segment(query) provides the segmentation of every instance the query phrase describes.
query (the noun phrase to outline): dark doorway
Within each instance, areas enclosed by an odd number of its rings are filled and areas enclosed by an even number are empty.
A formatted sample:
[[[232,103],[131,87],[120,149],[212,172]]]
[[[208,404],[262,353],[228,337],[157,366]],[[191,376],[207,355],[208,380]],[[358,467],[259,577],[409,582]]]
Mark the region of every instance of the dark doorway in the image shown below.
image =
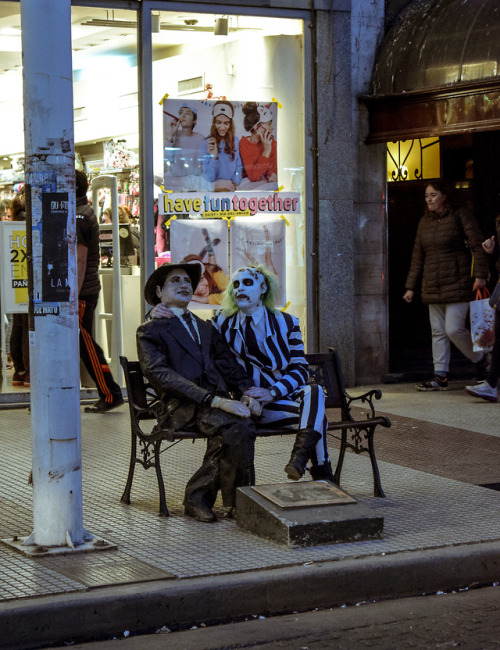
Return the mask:
[[[428,318],[428,308],[420,301],[420,287],[416,292],[416,297],[411,305],[402,300],[418,223],[424,211],[424,192],[427,181],[404,181],[388,183],[389,311],[389,366],[391,375],[402,375],[402,380],[418,380],[428,378],[433,371],[430,328]],[[470,135],[440,137],[442,177],[455,182],[459,201],[473,212],[486,237],[494,234],[494,220],[500,209],[500,131]],[[452,346],[450,378],[467,379],[474,377],[474,370],[468,359]],[[497,281],[493,259],[491,263],[491,284]]]

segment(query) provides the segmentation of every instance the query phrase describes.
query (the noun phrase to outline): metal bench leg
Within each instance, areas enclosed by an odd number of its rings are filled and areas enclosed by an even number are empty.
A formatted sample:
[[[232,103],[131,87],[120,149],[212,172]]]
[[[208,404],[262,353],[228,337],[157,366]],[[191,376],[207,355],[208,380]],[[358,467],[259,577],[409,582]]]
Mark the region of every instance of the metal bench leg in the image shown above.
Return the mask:
[[[347,433],[344,428],[342,431],[341,443],[338,460],[336,468],[334,475],[334,480],[337,485],[340,486],[340,478],[344,460],[346,449]]]
[[[167,505],[163,478],[161,470],[160,461],[160,457],[159,457],[162,440],[157,440],[154,444],[154,450],[155,468],[157,477],[159,493],[160,507],[159,515],[162,516],[168,517],[169,513]]]
[[[130,504],[130,496],[134,473],[136,461],[137,445],[137,439],[135,435],[132,435],[131,448],[131,453],[129,469],[127,482],[123,493],[121,499],[121,501],[127,504]]]
[[[386,497],[381,485],[380,475],[374,449],[374,437],[375,427],[371,427],[367,432],[368,443],[370,459],[371,459],[372,469],[374,481],[374,497]]]

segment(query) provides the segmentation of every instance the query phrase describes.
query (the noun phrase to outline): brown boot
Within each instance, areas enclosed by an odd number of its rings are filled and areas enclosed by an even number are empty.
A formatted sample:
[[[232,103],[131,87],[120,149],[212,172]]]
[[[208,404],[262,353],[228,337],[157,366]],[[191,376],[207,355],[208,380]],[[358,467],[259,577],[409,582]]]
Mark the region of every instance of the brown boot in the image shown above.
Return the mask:
[[[297,433],[290,459],[285,468],[285,472],[290,480],[298,480],[304,475],[309,458],[314,447],[321,437],[319,433],[313,430],[301,430]]]

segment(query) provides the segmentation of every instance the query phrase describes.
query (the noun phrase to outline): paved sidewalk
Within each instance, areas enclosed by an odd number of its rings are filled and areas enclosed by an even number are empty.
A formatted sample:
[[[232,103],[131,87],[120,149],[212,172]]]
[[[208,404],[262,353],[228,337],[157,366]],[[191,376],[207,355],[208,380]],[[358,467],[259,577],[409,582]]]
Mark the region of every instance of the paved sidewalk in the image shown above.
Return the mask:
[[[183,487],[200,463],[204,450],[203,441],[180,443],[162,457],[171,518],[158,518],[158,499],[155,473],[137,468],[130,507],[119,501],[126,481],[130,440],[128,406],[100,415],[82,413],[82,441],[85,527],[96,536],[117,544],[117,550],[32,559],[0,544],[0,628],[8,648],[34,648],[67,641],[122,635],[124,630],[143,631],[167,625],[170,629],[254,614],[277,613],[466,586],[472,582],[492,582],[500,579],[500,491],[491,488],[500,483],[500,429],[497,424],[500,405],[482,402],[464,394],[463,383],[453,383],[449,392],[420,393],[410,384],[381,385],[383,396],[376,409],[392,418],[393,427],[376,432],[376,447],[386,499],[374,498],[370,462],[363,456],[346,455],[341,487],[384,518],[384,537],[380,540],[294,549],[282,547],[240,531],[233,520],[221,520],[214,524],[202,524],[182,515]],[[31,488],[27,485],[30,468],[30,415],[27,409],[0,410],[0,539],[28,535],[32,529]],[[290,452],[291,438],[274,438],[257,442],[257,480],[258,484],[285,482],[283,468]],[[336,461],[336,442],[332,440],[331,455]]]

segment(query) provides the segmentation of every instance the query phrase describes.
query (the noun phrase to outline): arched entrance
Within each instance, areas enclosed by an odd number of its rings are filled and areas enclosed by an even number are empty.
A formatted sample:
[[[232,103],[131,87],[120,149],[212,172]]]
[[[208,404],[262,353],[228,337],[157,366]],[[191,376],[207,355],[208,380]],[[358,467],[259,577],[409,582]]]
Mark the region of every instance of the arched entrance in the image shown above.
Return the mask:
[[[381,45],[373,71],[371,94],[363,98],[370,112],[370,133],[367,142],[406,141],[431,137],[439,138],[439,176],[454,183],[460,202],[469,205],[487,237],[493,234],[494,218],[500,211],[500,51],[500,8],[495,0],[417,0],[403,11]],[[420,169],[415,180],[403,180],[404,175],[387,185],[389,308],[389,367],[392,374],[402,374],[405,379],[417,379],[432,372],[430,332],[426,307],[419,302],[407,306],[402,300],[417,225],[424,208],[425,169]],[[471,364],[456,350],[452,359],[451,375],[465,378],[472,376]]]

